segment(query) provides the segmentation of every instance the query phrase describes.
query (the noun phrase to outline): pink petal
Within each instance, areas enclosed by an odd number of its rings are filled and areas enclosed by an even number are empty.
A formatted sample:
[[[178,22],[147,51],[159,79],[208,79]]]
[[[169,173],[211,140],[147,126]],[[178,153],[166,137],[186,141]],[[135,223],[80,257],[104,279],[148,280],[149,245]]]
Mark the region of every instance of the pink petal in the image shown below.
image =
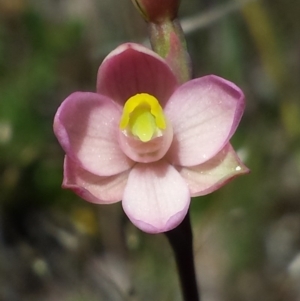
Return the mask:
[[[125,212],[128,216],[132,223],[142,230],[149,233],[158,233],[167,231],[172,229],[181,223],[187,212],[190,202],[190,195],[186,184],[175,168],[164,161],[159,161],[149,164],[144,164],[140,163],[134,166],[129,175],[127,185],[124,192],[122,204]]]
[[[219,153],[208,161],[202,164],[196,166],[188,167],[182,167],[178,170],[187,183],[190,190],[191,196],[199,196],[207,194],[212,192],[224,185],[235,177],[249,172],[249,170],[240,160],[231,145],[228,143]]]
[[[174,136],[173,142],[167,155],[169,161],[177,165],[186,166],[192,166],[200,164],[211,158],[215,155],[226,145],[236,129],[243,113],[244,107],[244,96],[241,90],[232,83],[214,75],[211,75],[189,81],[177,89],[166,105],[165,112],[173,126]]]
[[[163,106],[177,87],[177,80],[165,61],[162,58],[152,51],[140,45],[132,43],[128,43],[120,46],[110,53],[105,59],[99,68],[97,82],[97,92],[109,97],[123,106],[126,101],[132,96],[138,93],[147,93],[156,97]]]
[[[76,163],[69,158],[70,157],[65,156],[64,167],[64,178],[62,186],[64,188],[73,190],[77,194],[84,199],[88,201],[93,203],[104,204],[114,203],[120,201],[122,198],[124,189],[126,185],[129,172],[129,170],[119,174],[113,176],[105,177],[101,177],[93,174],[83,169]]]
[[[62,103],[57,112],[54,121],[54,131],[60,143],[67,154],[72,160],[77,162],[83,168],[90,172],[100,176],[108,176],[117,174],[130,168],[134,163],[121,150],[118,143],[118,138],[119,121],[121,114],[121,108],[108,98],[95,93],[77,92],[72,94]]]

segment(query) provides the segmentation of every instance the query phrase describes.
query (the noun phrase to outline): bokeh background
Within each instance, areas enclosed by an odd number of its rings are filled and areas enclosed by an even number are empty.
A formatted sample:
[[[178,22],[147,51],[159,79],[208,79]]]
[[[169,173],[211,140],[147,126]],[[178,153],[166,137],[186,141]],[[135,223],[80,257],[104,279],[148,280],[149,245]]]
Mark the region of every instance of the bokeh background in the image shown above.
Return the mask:
[[[85,202],[72,193],[61,189],[63,153],[52,132],[53,117],[62,100],[75,90],[94,91],[98,66],[106,55],[119,44],[126,41],[145,42],[147,38],[146,25],[128,0],[0,0],[0,301],[58,301],[181,300],[174,258],[164,235],[148,235],[138,230],[129,223],[120,205],[98,206]],[[300,301],[300,10],[300,1],[296,0],[229,0],[182,0],[180,14],[193,64],[195,77],[212,73],[233,81],[243,89],[247,98],[247,108],[243,119],[232,141],[240,156],[251,170],[251,174],[238,178],[218,191],[192,201],[191,212],[195,243],[195,256],[198,278],[204,301]]]

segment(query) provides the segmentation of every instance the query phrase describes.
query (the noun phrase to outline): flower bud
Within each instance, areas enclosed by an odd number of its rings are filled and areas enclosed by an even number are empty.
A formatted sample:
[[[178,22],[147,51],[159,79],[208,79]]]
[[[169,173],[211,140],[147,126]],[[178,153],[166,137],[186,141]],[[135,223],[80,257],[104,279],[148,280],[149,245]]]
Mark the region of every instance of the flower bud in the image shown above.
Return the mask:
[[[159,24],[165,21],[166,20],[172,20],[176,18],[177,16],[178,11],[180,2],[180,0],[132,0],[133,3],[140,12],[145,20],[148,22],[153,22],[151,23]]]

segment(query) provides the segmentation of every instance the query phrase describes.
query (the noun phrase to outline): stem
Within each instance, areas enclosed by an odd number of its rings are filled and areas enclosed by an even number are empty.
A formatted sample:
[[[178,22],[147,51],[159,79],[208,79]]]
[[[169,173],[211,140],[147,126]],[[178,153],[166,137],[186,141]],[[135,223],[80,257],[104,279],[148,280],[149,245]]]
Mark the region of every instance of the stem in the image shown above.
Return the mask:
[[[177,78],[179,83],[183,83],[191,79],[192,75],[191,60],[189,54],[187,50],[186,41],[180,23],[178,19],[166,21],[159,24],[152,23],[148,23],[149,36],[151,44],[153,50],[162,57],[166,61],[173,72]]]
[[[178,271],[181,285],[182,293],[185,301],[200,301],[197,285],[195,269],[194,263],[193,248],[193,238],[190,220],[189,212],[188,212],[182,223],[176,228],[170,231],[165,233],[174,252]]]

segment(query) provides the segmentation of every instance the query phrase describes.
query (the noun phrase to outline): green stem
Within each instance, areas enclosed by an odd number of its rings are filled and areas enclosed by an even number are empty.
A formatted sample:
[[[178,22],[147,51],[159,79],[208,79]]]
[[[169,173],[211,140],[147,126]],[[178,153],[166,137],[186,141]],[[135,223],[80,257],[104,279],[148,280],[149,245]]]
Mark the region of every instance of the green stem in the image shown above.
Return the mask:
[[[183,83],[191,79],[192,75],[191,63],[189,53],[188,53],[185,39],[180,23],[178,19],[171,20],[173,21],[167,20],[162,23],[157,24],[153,23],[148,24],[149,35],[151,44],[153,50],[166,60],[168,64],[177,78],[179,83]]]

